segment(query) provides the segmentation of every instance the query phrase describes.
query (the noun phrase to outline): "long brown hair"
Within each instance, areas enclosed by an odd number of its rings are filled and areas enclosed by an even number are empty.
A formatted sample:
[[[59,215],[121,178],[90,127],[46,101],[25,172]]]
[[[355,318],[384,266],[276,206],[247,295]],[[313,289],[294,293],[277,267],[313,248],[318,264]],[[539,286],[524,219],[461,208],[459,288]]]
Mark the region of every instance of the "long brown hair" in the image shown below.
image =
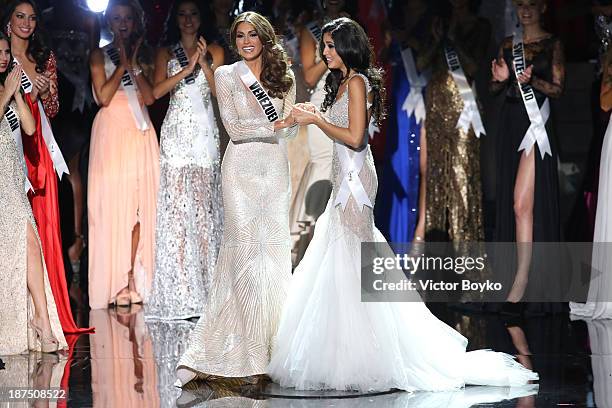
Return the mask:
[[[241,14],[235,19],[231,27],[230,36],[231,46],[236,49],[236,32],[239,24],[245,22],[251,24],[254,28],[263,46],[262,55],[262,63],[261,82],[263,87],[267,89],[271,97],[282,98],[289,90],[293,84],[293,80],[288,71],[289,66],[286,53],[280,44],[272,26],[266,18],[255,12],[248,11]]]

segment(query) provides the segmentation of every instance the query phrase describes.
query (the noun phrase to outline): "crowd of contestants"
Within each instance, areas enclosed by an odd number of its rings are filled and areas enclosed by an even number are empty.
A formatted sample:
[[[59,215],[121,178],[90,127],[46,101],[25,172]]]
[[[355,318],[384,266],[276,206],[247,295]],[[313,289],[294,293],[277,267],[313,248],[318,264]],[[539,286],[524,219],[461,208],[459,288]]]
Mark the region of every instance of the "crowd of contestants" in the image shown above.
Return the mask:
[[[235,11],[230,1],[175,0],[171,6],[159,47],[148,45],[146,18],[137,0],[112,0],[102,18],[67,0],[42,13],[34,0],[13,0],[4,9],[0,37],[0,104],[5,113],[0,127],[1,213],[0,271],[2,320],[0,339],[13,339],[0,345],[0,354],[38,348],[50,352],[66,346],[63,334],[86,333],[94,328],[78,328],[72,316],[68,289],[88,288],[88,305],[93,309],[146,303],[148,319],[188,319],[203,314],[219,252],[225,215],[234,216],[235,208],[223,208],[221,197],[230,186],[220,181],[229,120],[219,108],[215,71],[240,59],[230,27]],[[299,9],[290,1],[276,1],[266,9],[292,66],[298,102],[332,106],[325,80],[330,71],[319,50],[321,28],[326,22],[345,15],[359,21],[372,37],[378,63],[386,68],[388,121],[368,127],[375,147],[383,136],[386,149],[375,152],[380,183],[376,213],[378,225],[389,241],[481,241],[485,239],[479,142],[490,135],[478,123],[479,95],[469,123],[460,127],[466,102],[449,66],[449,48],[456,54],[469,86],[478,77],[487,77],[490,95],[504,95],[497,136],[495,229],[492,237],[497,241],[524,243],[561,240],[556,141],[551,119],[545,122],[551,151],[544,155],[539,144],[518,150],[531,123],[522,101],[520,85],[531,84],[540,108],[563,93],[565,70],[563,43],[541,26],[547,6],[544,0],[513,0],[524,41],[525,71],[515,73],[512,35],[502,41],[494,61],[486,61],[492,31],[488,21],[477,16],[478,1],[465,0],[436,1],[404,0],[383,11],[383,2],[371,2],[371,8],[380,7],[385,20],[369,21],[372,11],[358,10],[353,2],[325,1]],[[331,181],[333,142],[317,125],[307,125],[306,138],[309,160],[292,197],[287,219],[292,239],[292,266],[298,265],[333,189]],[[516,277],[507,295],[508,302],[520,302],[528,281],[532,253],[528,249],[517,253]],[[159,136],[146,108],[165,98],[170,98]],[[58,183],[64,176],[69,180],[71,196],[59,222]],[[608,58],[603,57],[602,108],[610,108]],[[101,28],[112,34],[109,43],[100,48]],[[21,135],[13,126],[16,119],[21,125]],[[32,323],[26,328],[18,326],[27,319]]]

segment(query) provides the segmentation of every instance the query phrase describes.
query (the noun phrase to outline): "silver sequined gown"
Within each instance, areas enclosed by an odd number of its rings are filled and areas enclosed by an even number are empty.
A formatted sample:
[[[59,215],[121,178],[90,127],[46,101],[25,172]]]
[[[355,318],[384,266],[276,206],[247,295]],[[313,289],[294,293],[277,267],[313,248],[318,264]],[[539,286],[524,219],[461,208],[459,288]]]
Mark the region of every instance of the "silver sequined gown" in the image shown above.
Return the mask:
[[[275,133],[273,123],[269,122],[254,97],[243,84],[233,65],[219,67],[214,74],[221,116],[231,140],[225,154],[222,166],[222,182],[224,213],[224,226],[222,242],[208,300],[203,314],[192,333],[187,351],[180,359],[178,368],[223,377],[245,377],[264,373],[270,358],[272,339],[276,331],[291,274],[290,241],[288,214],[290,193],[289,169],[285,137],[293,136],[298,128]],[[274,105],[281,118],[288,115],[295,101],[295,85],[283,100],[272,98]]]
[[[0,307],[0,355],[20,354],[32,350],[40,350],[40,345],[28,322],[34,315],[35,310],[27,285],[27,261],[26,232],[29,224],[38,238],[36,225],[24,187],[25,179],[23,164],[23,153],[19,153],[6,117],[2,115],[0,123],[0,209],[0,237]],[[47,305],[52,331],[63,349],[67,347],[59,320],[55,303],[45,268],[44,275],[44,282]],[[16,107],[13,103],[14,112],[18,113]]]
[[[301,262],[295,270],[282,315],[268,372],[271,378],[282,386],[300,389],[324,389],[378,391],[391,389],[440,391],[461,388],[464,384],[512,386],[523,385],[539,376],[514,361],[512,356],[485,350],[466,353],[467,339],[435,317],[420,300],[416,293],[406,294],[403,302],[383,302],[389,298],[382,294],[373,302],[361,302],[361,243],[374,241],[381,243],[377,255],[395,257],[374,222],[373,209],[368,206],[360,206],[351,193],[344,211],[341,205],[334,205],[344,179],[339,151],[343,146],[335,141],[332,165],[332,194],[326,209],[317,222],[312,240]],[[370,201],[374,204],[378,182],[370,147],[365,143],[366,157],[358,176]],[[329,110],[328,120],[336,126],[349,128],[348,89],[339,98]],[[354,149],[349,149],[349,156],[356,153]],[[368,88],[368,79],[362,75]],[[364,141],[368,138],[366,129]]]
[[[168,110],[161,129],[160,150],[160,187],[158,192],[155,267],[152,289],[146,311],[146,319],[174,320],[201,316],[208,296],[212,272],[216,263],[221,237],[223,215],[222,211],[219,148],[219,132],[213,116],[212,129],[201,129],[195,117],[185,81],[180,81],[172,91]],[[213,138],[217,151],[216,158],[197,153],[194,147],[196,138],[203,132],[206,138]],[[206,108],[211,104],[211,90],[203,72],[199,69],[195,79]],[[167,66],[168,78],[182,70],[177,58],[171,58]]]

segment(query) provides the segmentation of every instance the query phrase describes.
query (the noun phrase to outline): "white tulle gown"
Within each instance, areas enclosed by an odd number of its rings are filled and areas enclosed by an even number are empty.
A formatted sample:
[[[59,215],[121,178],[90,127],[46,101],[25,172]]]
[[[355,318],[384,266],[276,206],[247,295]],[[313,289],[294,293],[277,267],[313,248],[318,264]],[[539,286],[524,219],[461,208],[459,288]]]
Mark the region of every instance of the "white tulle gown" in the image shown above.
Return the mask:
[[[605,134],[602,149],[600,164],[597,207],[593,242],[592,263],[593,271],[597,271],[597,276],[591,279],[587,303],[570,303],[571,313],[578,316],[596,319],[612,319],[612,252],[609,245],[612,241],[612,121],[610,121]]]
[[[361,242],[375,241],[386,242],[374,224],[372,208],[365,206],[361,210],[352,194],[349,198],[345,209],[334,205],[343,178],[339,150],[345,148],[336,142],[334,148],[332,171],[333,192],[325,211],[317,223],[312,241],[296,270],[288,293],[268,370],[270,377],[282,386],[300,389],[326,389],[372,391],[391,389],[439,391],[457,389],[467,384],[505,386],[517,386],[538,379],[538,375],[517,363],[512,356],[487,350],[466,352],[467,339],[435,317],[422,302],[404,303],[362,303],[360,299],[360,248]],[[359,173],[359,178],[370,201],[374,203],[377,187],[377,178],[371,152],[368,145],[364,164]],[[328,119],[337,126],[348,128],[348,92],[347,90],[329,110]]]

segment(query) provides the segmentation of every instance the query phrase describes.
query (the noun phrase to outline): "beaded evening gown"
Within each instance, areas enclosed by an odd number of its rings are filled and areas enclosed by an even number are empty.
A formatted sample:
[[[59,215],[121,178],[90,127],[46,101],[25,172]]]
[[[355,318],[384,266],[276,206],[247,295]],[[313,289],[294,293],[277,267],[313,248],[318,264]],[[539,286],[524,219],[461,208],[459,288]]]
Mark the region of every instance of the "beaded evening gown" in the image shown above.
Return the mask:
[[[361,242],[387,243],[379,230],[374,226],[373,208],[359,205],[351,193],[344,211],[341,204],[335,205],[344,177],[339,151],[345,147],[335,141],[332,168],[332,194],[325,211],[318,220],[313,238],[301,262],[294,272],[275,342],[273,356],[267,371],[271,378],[282,386],[300,389],[325,389],[375,391],[390,389],[443,391],[459,388],[467,384],[511,386],[521,385],[538,378],[537,374],[526,369],[506,354],[483,350],[466,353],[467,339],[435,317],[416,296],[412,302],[361,302]],[[370,147],[366,142],[365,163],[357,175],[371,203],[375,201],[378,182]],[[329,108],[328,119],[336,126],[348,128],[348,90]],[[348,155],[355,157],[357,151],[349,148]],[[364,142],[369,139],[365,131]],[[363,77],[368,88],[367,78]]]
[[[180,81],[172,91],[168,110],[161,130],[160,151],[160,184],[157,207],[155,270],[151,294],[146,313],[147,319],[154,318],[167,320],[174,319],[183,319],[200,316],[206,303],[212,272],[215,266],[221,238],[222,224],[222,213],[219,141],[219,134],[211,104],[211,90],[203,72],[198,68],[195,80],[205,107],[208,111],[201,113],[209,116],[209,128],[203,130],[196,117],[189,94],[185,80]],[[167,62],[168,78],[183,69],[175,56]],[[198,145],[211,141],[207,139],[212,139],[215,150],[214,156],[210,158],[208,150],[201,151]]]
[[[24,186],[25,180],[23,154],[18,149],[7,119],[3,115],[0,125],[0,204],[2,208],[0,214],[0,270],[0,355],[18,354],[41,349],[35,333],[28,323],[34,317],[34,306],[27,285],[27,255],[26,234],[27,228],[32,228],[39,242],[36,225]],[[53,334],[60,343],[60,348],[68,348],[63,334],[43,257],[45,295]],[[16,104],[12,103],[13,111],[17,114]]]
[[[295,135],[297,128],[276,132],[254,97],[242,82],[237,69],[238,63],[220,67],[215,71],[215,81],[222,119],[231,139],[222,162],[222,184],[224,215],[223,235],[216,268],[213,274],[209,296],[202,315],[190,337],[188,349],[179,361],[178,368],[209,375],[228,377],[246,377],[264,373],[270,358],[273,337],[276,332],[291,273],[291,248],[288,219],[290,190],[289,170],[285,137]],[[295,84],[284,99],[271,98],[280,117],[287,117],[295,101]]]

